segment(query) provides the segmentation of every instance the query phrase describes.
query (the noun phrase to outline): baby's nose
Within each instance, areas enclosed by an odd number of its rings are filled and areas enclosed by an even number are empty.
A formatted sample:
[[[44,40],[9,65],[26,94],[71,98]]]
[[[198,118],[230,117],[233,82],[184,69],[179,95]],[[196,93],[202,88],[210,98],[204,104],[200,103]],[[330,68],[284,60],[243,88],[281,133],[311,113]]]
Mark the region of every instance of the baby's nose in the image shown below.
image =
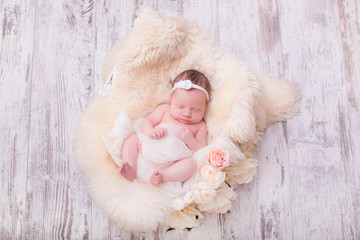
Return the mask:
[[[191,112],[190,109],[185,109],[184,112],[184,116],[189,117],[191,116]]]

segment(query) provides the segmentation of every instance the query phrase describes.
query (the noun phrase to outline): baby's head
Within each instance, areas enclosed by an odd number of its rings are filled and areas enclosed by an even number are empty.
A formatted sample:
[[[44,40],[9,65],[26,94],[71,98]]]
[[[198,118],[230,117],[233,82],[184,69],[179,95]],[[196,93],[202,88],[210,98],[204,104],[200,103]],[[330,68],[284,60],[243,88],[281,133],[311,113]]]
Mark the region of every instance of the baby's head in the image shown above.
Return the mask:
[[[195,124],[201,122],[205,114],[206,106],[210,96],[211,87],[209,82],[207,78],[201,72],[194,70],[186,70],[178,75],[173,82],[173,87],[170,94],[171,98],[170,105],[170,113],[172,117],[181,122],[187,124]]]

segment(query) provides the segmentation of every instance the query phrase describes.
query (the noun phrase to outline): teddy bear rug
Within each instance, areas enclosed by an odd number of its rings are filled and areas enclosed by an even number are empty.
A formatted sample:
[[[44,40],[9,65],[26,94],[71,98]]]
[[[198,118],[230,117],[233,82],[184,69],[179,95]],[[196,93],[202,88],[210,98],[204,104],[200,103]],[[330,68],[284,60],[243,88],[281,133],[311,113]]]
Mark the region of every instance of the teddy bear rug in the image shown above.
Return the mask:
[[[295,84],[280,78],[276,78],[254,72],[247,64],[215,46],[208,34],[195,23],[181,18],[162,18],[153,8],[146,7],[139,12],[129,35],[117,43],[108,55],[104,65],[103,78],[109,89],[104,96],[96,96],[89,104],[79,119],[76,135],[75,160],[78,166],[85,173],[89,194],[97,206],[122,229],[133,231],[154,231],[161,223],[176,228],[194,227],[199,223],[202,212],[224,213],[231,208],[231,201],[237,196],[233,190],[239,184],[250,182],[256,172],[256,161],[251,153],[260,139],[265,128],[274,122],[287,120],[298,112],[300,99],[299,90]],[[132,124],[137,120],[147,115],[159,104],[168,102],[171,88],[170,80],[185,69],[195,69],[205,74],[211,83],[212,89],[211,96],[204,119],[208,128],[208,145],[225,148],[231,155],[231,163],[223,184],[217,188],[210,202],[196,202],[173,209],[174,199],[150,184],[136,180],[131,182],[123,178],[118,172],[119,157],[113,150],[120,151],[122,139],[132,132]],[[116,124],[119,117],[125,111],[127,115],[128,121]],[[110,137],[111,147],[105,144],[104,137]],[[206,156],[206,152],[200,151],[198,155],[201,160]],[[121,137],[114,129],[122,129]]]

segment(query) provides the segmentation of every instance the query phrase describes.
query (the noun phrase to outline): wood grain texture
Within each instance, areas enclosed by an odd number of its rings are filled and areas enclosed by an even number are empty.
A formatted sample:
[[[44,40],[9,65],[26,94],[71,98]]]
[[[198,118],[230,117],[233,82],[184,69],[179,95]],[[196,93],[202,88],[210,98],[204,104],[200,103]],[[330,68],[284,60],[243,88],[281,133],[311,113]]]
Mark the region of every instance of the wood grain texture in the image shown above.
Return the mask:
[[[32,0],[0,0],[0,117],[1,182],[0,239],[262,239],[360,239],[360,233],[360,68],[360,6],[357,0],[282,1],[192,0],[144,0],[124,1],[64,0],[60,1]],[[135,233],[123,231],[105,217],[87,195],[84,176],[73,163],[74,137],[77,119],[102,86],[101,73],[104,60],[113,45],[129,33],[137,11],[146,5],[152,6],[162,15],[175,17],[180,16],[197,21],[221,48],[246,61],[257,71],[290,79],[301,87],[302,103],[299,115],[287,122],[274,124],[266,130],[263,140],[256,151],[259,167],[254,182],[236,188],[237,198],[228,214],[205,214],[200,226],[190,231],[167,231],[167,227],[159,227],[154,233]]]
[[[0,145],[1,153],[1,193],[0,197],[1,201],[1,226],[0,235],[7,239],[23,238],[25,234],[24,226],[26,226],[27,220],[27,212],[26,206],[28,201],[27,182],[30,176],[27,167],[27,160],[29,156],[29,146],[28,148],[29,136],[27,130],[30,124],[32,72],[33,50],[33,37],[35,13],[35,3],[30,1],[21,4],[20,1],[2,1],[1,6],[1,38],[0,45],[1,49],[0,60],[1,65],[0,76],[0,111],[1,141]]]

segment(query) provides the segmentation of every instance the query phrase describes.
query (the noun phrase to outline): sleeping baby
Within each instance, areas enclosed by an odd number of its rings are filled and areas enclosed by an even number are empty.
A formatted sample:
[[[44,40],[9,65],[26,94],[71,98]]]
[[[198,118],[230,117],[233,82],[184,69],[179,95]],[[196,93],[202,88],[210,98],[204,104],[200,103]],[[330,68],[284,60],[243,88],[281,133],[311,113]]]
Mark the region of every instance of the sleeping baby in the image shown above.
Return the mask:
[[[137,179],[148,182],[156,186],[165,182],[183,182],[190,178],[197,170],[197,165],[196,160],[192,157],[192,153],[207,145],[207,127],[203,119],[209,99],[209,95],[211,88],[209,81],[201,72],[194,70],[188,70],[181,73],[174,79],[173,86],[170,95],[170,104],[163,104],[158,106],[153,112],[143,119],[137,132],[126,138],[122,147],[121,152],[123,162],[120,166],[119,170],[120,174],[130,181]]]

